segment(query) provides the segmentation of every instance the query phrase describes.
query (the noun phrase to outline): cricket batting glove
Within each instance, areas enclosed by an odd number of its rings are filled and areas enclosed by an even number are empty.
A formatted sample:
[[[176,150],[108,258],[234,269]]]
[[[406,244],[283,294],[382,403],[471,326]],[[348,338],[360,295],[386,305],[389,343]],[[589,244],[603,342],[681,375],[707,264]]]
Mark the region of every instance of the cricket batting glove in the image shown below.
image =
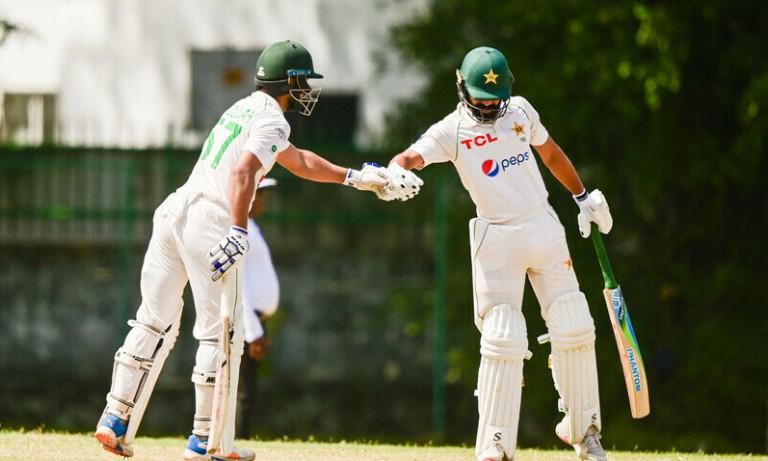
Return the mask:
[[[387,169],[390,180],[390,185],[384,189],[384,197],[378,196],[383,200],[395,200],[406,201],[416,196],[419,192],[423,182],[418,176],[411,171],[405,169],[396,163],[392,163]]]
[[[209,261],[211,268],[211,279],[215,281],[219,280],[227,271],[242,264],[243,258],[249,248],[249,244],[247,239],[248,233],[246,229],[236,226],[231,226],[228,235],[209,251]]]
[[[578,217],[578,224],[581,236],[585,238],[589,237],[591,233],[591,223],[595,223],[601,233],[608,234],[612,228],[613,222],[606,199],[600,190],[596,189],[587,194],[586,190],[581,194],[573,197],[580,209]]]
[[[386,169],[375,163],[364,163],[361,170],[348,169],[346,177],[343,184],[357,189],[363,191],[373,191],[378,195],[382,192],[383,188],[389,185],[389,177],[386,172]]]

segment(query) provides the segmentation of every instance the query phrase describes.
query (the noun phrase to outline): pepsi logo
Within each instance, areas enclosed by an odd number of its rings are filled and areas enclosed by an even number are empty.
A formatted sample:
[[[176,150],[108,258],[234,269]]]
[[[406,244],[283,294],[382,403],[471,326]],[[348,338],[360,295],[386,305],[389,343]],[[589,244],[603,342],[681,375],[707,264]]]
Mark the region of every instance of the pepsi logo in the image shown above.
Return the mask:
[[[490,160],[485,160],[482,164],[482,170],[484,174],[490,177],[494,177],[499,173],[500,169],[498,162],[488,159]]]
[[[530,152],[523,152],[525,153],[510,156],[509,158],[504,158],[500,162],[490,159],[485,160],[481,165],[482,170],[485,175],[489,177],[494,177],[500,173],[507,170],[512,167],[521,165],[530,159]]]

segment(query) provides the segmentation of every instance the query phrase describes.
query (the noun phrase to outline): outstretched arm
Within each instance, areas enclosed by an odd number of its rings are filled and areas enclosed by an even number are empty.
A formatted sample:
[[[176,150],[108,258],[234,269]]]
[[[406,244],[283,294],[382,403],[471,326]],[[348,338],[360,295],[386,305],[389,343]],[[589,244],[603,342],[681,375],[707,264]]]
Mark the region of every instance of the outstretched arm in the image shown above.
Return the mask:
[[[308,180],[319,182],[343,184],[364,191],[376,191],[390,184],[384,169],[377,165],[371,164],[365,164],[361,170],[357,170],[338,166],[309,150],[299,149],[291,144],[289,147],[277,154],[276,161],[295,175]]]
[[[404,169],[408,170],[415,169],[421,170],[425,165],[422,155],[415,151],[410,149],[409,149],[397,155],[390,161],[390,165],[395,164],[400,165]]]
[[[560,183],[575,196],[582,194],[585,190],[584,186],[574,166],[568,157],[557,143],[550,136],[543,144],[535,147],[544,164]]]
[[[276,158],[277,163],[289,170],[293,174],[302,178],[317,182],[334,183],[342,184],[346,177],[348,169],[334,164],[310,150],[299,149],[292,145],[289,147],[278,154]]]

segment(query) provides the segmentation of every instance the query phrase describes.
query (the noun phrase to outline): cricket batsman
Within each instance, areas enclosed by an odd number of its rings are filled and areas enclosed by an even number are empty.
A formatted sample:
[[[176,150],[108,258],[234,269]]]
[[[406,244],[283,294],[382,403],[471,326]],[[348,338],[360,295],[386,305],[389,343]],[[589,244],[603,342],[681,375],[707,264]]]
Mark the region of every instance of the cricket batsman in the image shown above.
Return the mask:
[[[390,170],[420,169],[437,162],[452,162],[476,207],[477,217],[470,220],[469,229],[474,298],[474,321],[481,334],[477,391],[479,419],[476,442],[476,456],[479,461],[513,460],[515,456],[522,386],[523,362],[528,352],[526,324],[521,309],[526,275],[534,290],[550,336],[553,380],[560,397],[559,406],[565,415],[555,428],[556,434],[566,443],[573,446],[579,458],[595,461],[606,461],[606,455],[600,443],[601,422],[595,349],[595,327],[584,295],[580,290],[572,265],[563,227],[551,206],[532,146],[545,166],[573,196],[580,210],[578,221],[581,236],[589,237],[591,223],[596,223],[601,233],[609,233],[613,221],[606,201],[599,189],[588,193],[569,158],[548,133],[536,110],[525,98],[510,94],[514,79],[505,56],[498,49],[480,46],[467,53],[457,73],[459,103],[454,111],[432,126],[409,148],[391,159]]]
[[[239,366],[244,344],[240,266],[248,249],[247,217],[258,181],[278,163],[297,176],[316,182],[336,183],[405,200],[417,194],[422,181],[414,175],[395,174],[377,165],[365,164],[361,170],[341,168],[311,151],[297,148],[289,142],[291,129],[283,114],[295,107],[302,115],[309,116],[318,100],[320,88],[309,84],[309,79],[323,78],[314,69],[311,55],[302,45],[291,41],[273,43],[261,53],[256,63],[255,92],[230,106],[211,131],[188,181],[164,200],[154,213],[152,234],[141,271],[141,304],[125,340],[115,355],[111,388],[106,398],[107,404],[97,426],[95,437],[106,450],[125,457],[133,456],[132,443],[163,365],[177,338],[183,303],[182,294],[187,282],[191,284],[196,314],[193,335],[199,341],[191,380],[194,384],[196,401],[191,433],[183,455],[184,460],[254,460],[254,451],[234,448],[236,403]],[[223,277],[236,284],[233,328],[229,331],[230,355],[225,361],[230,367],[230,384],[220,451],[210,456],[207,444],[211,429],[213,397],[219,363],[217,337],[221,327],[219,312]]]

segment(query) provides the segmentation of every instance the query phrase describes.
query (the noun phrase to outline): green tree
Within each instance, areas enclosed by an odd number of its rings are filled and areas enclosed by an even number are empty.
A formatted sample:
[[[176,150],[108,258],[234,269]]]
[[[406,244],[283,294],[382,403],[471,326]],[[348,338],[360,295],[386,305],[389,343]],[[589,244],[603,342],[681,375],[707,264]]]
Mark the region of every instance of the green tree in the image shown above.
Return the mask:
[[[607,242],[627,296],[650,375],[653,415],[639,423],[628,419],[613,341],[599,298],[598,272],[589,244],[576,238],[574,208],[561,187],[550,182],[551,199],[570,231],[570,247],[598,326],[598,353],[607,444],[623,448],[666,449],[761,452],[765,450],[766,366],[764,338],[767,332],[764,279],[765,239],[759,236],[767,221],[765,152],[768,129],[768,56],[759,46],[768,41],[768,3],[759,1],[729,2],[722,0],[698,2],[564,0],[492,2],[473,0],[433,0],[424,13],[391,30],[391,43],[402,59],[425,74],[427,83],[415,99],[402,103],[388,118],[386,138],[398,151],[457,104],[454,73],[468,49],[485,44],[504,51],[517,80],[512,91],[526,96],[540,112],[545,125],[574,161],[588,186],[602,188],[611,204],[616,224]],[[450,434],[469,441],[476,416],[467,390],[474,386],[478,334],[467,327],[469,303],[465,221],[472,208],[463,197],[452,202],[449,335],[449,379],[455,381],[457,395]],[[551,392],[540,391],[547,377],[527,366],[523,413],[535,421],[547,420],[544,430],[520,434],[523,444],[552,444],[549,425],[553,421]],[[537,309],[528,292],[526,316],[531,322]]]

